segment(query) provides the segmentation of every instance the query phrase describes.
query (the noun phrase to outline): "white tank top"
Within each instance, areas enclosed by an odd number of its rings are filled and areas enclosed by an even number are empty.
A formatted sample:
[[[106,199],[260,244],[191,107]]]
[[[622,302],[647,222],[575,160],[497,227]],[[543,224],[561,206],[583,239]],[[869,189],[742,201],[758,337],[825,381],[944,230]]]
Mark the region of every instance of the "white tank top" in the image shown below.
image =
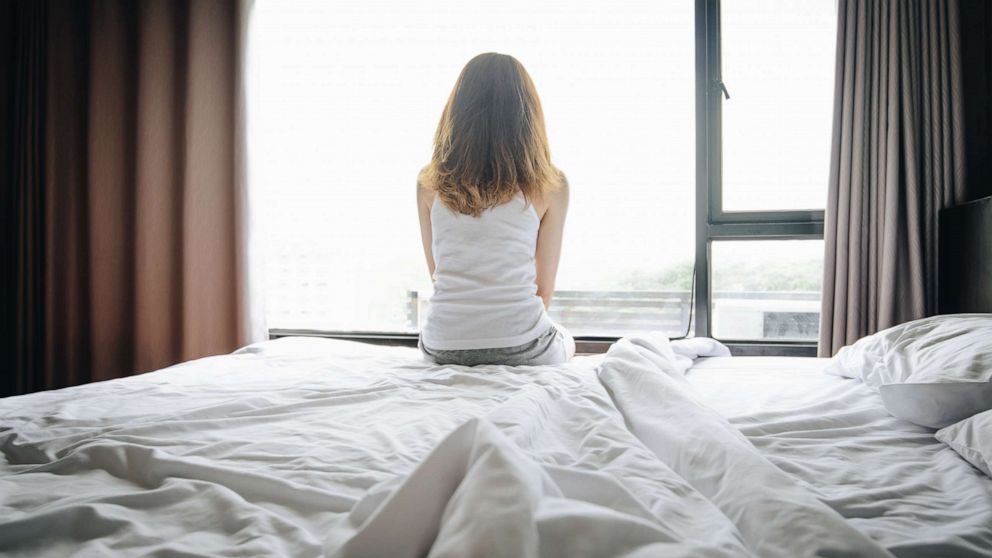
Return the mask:
[[[433,257],[435,262],[434,289],[421,334],[423,344],[431,350],[457,350],[512,347],[530,342],[553,326],[537,293],[536,281],[535,252],[540,220],[533,206],[526,203],[521,193],[510,201],[485,211],[478,217],[454,213],[435,197],[431,211]]]

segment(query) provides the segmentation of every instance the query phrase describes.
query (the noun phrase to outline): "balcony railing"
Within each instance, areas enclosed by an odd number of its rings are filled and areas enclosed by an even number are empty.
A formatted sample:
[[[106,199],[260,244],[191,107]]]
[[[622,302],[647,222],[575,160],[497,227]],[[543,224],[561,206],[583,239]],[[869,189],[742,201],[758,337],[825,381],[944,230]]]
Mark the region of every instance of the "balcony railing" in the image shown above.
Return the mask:
[[[574,335],[598,335],[621,336],[642,331],[661,331],[672,337],[685,335],[688,331],[691,304],[689,291],[556,291],[549,313],[552,319],[568,328]],[[814,340],[818,334],[820,293],[800,291],[734,291],[713,293],[713,332],[716,337],[730,339],[793,340]],[[408,325],[411,330],[418,330],[430,302],[416,291],[408,291],[407,312]]]

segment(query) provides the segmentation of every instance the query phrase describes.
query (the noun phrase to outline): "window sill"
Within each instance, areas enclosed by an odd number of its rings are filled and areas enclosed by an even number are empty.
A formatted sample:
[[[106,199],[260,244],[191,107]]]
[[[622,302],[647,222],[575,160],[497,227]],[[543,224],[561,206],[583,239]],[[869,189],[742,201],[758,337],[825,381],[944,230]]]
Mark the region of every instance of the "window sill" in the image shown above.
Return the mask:
[[[270,329],[269,334],[270,339],[295,336],[314,337],[354,341],[378,345],[417,347],[418,338],[417,334],[403,333],[352,332],[282,329]],[[815,357],[817,352],[817,343],[801,342],[724,341],[734,356],[770,356]],[[618,338],[607,336],[577,336],[576,340],[576,352],[580,354],[604,354]]]

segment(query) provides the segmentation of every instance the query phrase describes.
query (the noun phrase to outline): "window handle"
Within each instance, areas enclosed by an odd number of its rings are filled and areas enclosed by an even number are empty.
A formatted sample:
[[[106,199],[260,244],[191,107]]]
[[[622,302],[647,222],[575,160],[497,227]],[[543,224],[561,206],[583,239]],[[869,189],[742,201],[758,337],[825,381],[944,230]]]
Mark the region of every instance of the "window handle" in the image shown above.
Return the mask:
[[[725,98],[725,100],[729,100],[731,98],[725,84],[721,79],[717,79],[715,84],[722,92]]]

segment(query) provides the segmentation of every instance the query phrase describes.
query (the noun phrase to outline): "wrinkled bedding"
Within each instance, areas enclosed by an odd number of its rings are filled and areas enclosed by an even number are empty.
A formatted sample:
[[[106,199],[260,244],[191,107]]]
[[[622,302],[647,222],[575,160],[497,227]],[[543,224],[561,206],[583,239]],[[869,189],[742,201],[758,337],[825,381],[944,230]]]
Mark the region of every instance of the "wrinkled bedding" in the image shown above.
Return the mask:
[[[700,358],[686,376],[700,400],[727,418],[766,458],[812,491],[820,499],[898,557],[992,557],[992,480],[934,437],[934,431],[896,418],[886,411],[879,395],[859,381],[822,373],[827,359],[774,357]]]
[[[758,449],[722,415],[704,403],[685,374],[699,350],[680,350],[658,336],[624,339],[603,357],[579,358],[562,366],[461,368],[429,365],[416,350],[374,347],[339,341],[297,338],[259,343],[230,355],[199,360],[131,378],[0,400],[0,554],[25,556],[106,555],[261,556],[883,556],[891,554],[824,500],[828,494]]]

